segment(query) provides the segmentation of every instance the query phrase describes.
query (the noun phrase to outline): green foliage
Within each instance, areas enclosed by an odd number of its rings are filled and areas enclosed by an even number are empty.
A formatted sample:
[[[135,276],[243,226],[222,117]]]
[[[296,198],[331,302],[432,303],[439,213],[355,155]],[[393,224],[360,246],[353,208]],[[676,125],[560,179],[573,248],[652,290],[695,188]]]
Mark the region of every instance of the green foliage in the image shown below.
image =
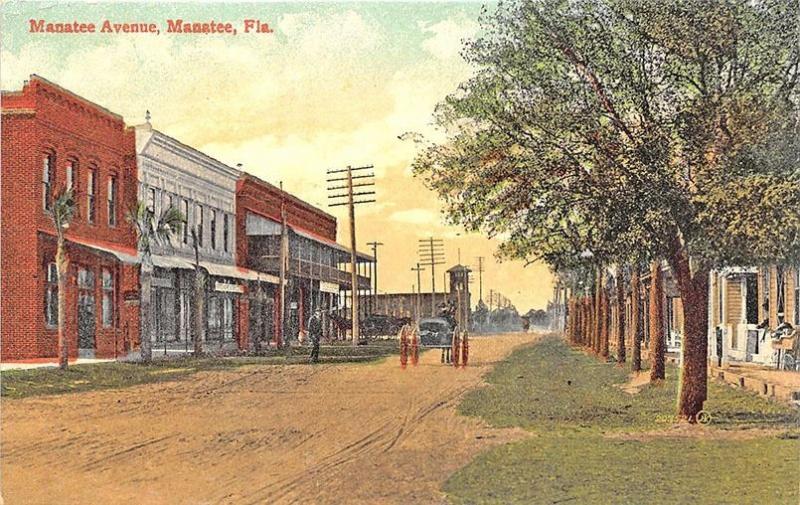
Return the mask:
[[[3,399],[22,398],[44,395],[73,393],[98,390],[127,388],[141,384],[166,382],[185,379],[198,372],[216,370],[224,370],[253,365],[272,365],[303,364],[308,362],[309,348],[267,349],[258,356],[195,358],[191,357],[156,361],[147,364],[118,362],[72,365],[65,371],[54,368],[43,368],[3,371],[0,389]],[[353,348],[352,344],[343,345],[323,346],[321,352],[321,363],[357,363],[368,362],[398,353],[395,341],[387,341],[368,346]]]
[[[515,352],[488,375],[489,387],[468,393],[459,408],[462,413],[481,417],[496,427],[520,426],[531,432],[531,437],[487,451],[449,478],[444,487],[452,503],[491,504],[566,503],[587,504],[606,503],[713,504],[724,503],[759,504],[763,503],[794,504],[799,499],[797,487],[787,480],[789,469],[796,468],[799,443],[797,436],[798,410],[712,381],[705,410],[711,414],[710,429],[720,437],[695,438],[644,436],[645,431],[670,429],[677,384],[677,369],[669,368],[666,382],[659,386],[649,386],[632,396],[617,386],[627,381],[627,371],[611,363],[605,364],[568,347],[562,340],[552,338]],[[762,434],[751,437],[736,437],[737,432],[748,433],[757,428],[775,429],[779,435]],[[641,436],[620,437],[621,433]]]
[[[628,370],[590,357],[567,346],[560,338],[549,338],[533,346],[519,350],[494,369],[487,378],[491,386],[468,393],[459,407],[461,413],[485,418],[494,425],[503,427],[518,426],[533,430],[620,430],[624,431],[665,428],[664,420],[672,420],[678,385],[678,369],[668,366],[666,382],[658,386],[647,386],[635,395],[627,394],[618,385],[628,382]],[[713,426],[717,428],[795,426],[800,420],[800,412],[787,406],[765,402],[760,398],[711,381],[709,385],[709,398],[704,408],[713,418]]]
[[[176,208],[172,206],[166,209],[157,217],[154,211],[144,202],[138,201],[136,205],[128,214],[127,219],[134,225],[137,238],[137,248],[143,255],[146,261],[150,261],[154,245],[168,246],[172,237],[181,233],[182,228],[186,223],[186,217]]]
[[[627,263],[662,258],[678,244],[698,262],[712,266],[736,261],[752,264],[790,257],[797,249],[798,221],[776,203],[750,198],[745,206],[739,187],[749,187],[748,195],[778,193],[782,201],[795,202],[800,192],[797,151],[786,148],[798,134],[799,15],[797,9],[785,2],[736,0],[712,3],[675,0],[644,2],[636,0],[522,0],[503,4],[483,19],[483,36],[468,43],[463,54],[476,73],[438,106],[435,120],[448,139],[444,143],[423,145],[414,163],[414,172],[442,197],[450,222],[503,238],[501,256],[546,261],[555,271],[586,269],[586,263]],[[770,248],[750,247],[751,238],[767,236],[773,240]],[[776,181],[783,181],[779,189],[771,189]]]
[[[52,219],[57,230],[63,230],[72,220],[77,209],[73,190],[64,188],[58,191],[54,196],[51,212]]]

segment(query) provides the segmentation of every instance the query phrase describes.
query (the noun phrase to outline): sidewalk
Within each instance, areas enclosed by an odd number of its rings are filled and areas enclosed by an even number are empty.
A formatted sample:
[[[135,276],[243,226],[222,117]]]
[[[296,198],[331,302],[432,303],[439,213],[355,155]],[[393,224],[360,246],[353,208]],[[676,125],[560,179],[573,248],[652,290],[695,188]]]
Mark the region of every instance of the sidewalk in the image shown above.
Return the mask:
[[[709,363],[708,370],[709,376],[728,383],[757,393],[762,396],[792,403],[800,401],[800,373],[791,371],[780,370],[756,364],[746,363],[735,363],[724,365],[720,368],[714,363]]]
[[[24,370],[40,368],[54,367],[58,367],[58,361],[30,360],[21,361],[0,363],[0,372],[14,370]],[[110,359],[78,358],[77,360],[70,360],[68,365],[83,364],[93,364],[117,361],[113,359]]]

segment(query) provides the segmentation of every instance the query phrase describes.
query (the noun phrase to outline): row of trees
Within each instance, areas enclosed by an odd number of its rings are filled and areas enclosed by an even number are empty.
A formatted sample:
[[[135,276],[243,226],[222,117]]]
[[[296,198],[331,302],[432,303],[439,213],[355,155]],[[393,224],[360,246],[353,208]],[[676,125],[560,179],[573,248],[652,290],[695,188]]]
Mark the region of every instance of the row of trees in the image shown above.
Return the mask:
[[[642,369],[642,349],[644,329],[642,300],[643,286],[641,281],[642,273],[639,268],[615,268],[612,282],[608,281],[607,271],[598,271],[593,283],[585,287],[581,281],[571,285],[572,296],[568,300],[566,337],[571,344],[583,347],[603,360],[609,360],[612,341],[616,350],[615,362],[622,366],[627,360],[627,346],[631,347],[631,370],[639,373]],[[665,366],[666,344],[665,337],[664,280],[662,265],[654,261],[649,267],[649,281],[644,293],[647,298],[648,315],[647,319],[649,339],[650,371],[650,382],[665,380]],[[625,317],[628,306],[630,318]]]
[[[588,297],[602,295],[596,273],[608,267],[635,272],[665,260],[671,268],[683,304],[685,325],[678,413],[692,421],[706,400],[708,281],[710,270],[721,266],[795,262],[800,258],[800,120],[797,80],[800,75],[800,12],[793,3],[780,0],[728,0],[719,2],[614,0],[518,0],[500,4],[495,11],[483,13],[481,36],[466,43],[462,55],[476,71],[437,107],[434,120],[446,139],[435,144],[413,135],[420,148],[413,169],[442,199],[451,222],[502,240],[498,254],[502,257],[546,262],[558,275],[574,278],[572,304],[586,305]],[[596,299],[592,308],[583,309],[584,333],[601,322]]]
[[[152,339],[151,288],[153,268],[152,252],[155,245],[168,246],[173,236],[179,235],[187,220],[177,208],[171,207],[163,211],[160,216],[156,216],[153,210],[140,200],[128,214],[127,218],[136,233],[138,250],[141,256],[140,283],[140,345],[142,361],[149,362],[152,358]],[[65,234],[76,212],[76,203],[72,189],[63,188],[55,193],[50,213],[56,232],[57,243],[56,262],[58,290],[57,313],[58,334],[57,341],[60,369],[66,369],[68,365],[69,347],[65,331],[67,279],[69,264]],[[195,296],[194,320],[195,351],[199,353],[202,337],[198,338],[203,330],[202,309],[202,296]],[[203,275],[197,264],[195,290],[203,290]]]

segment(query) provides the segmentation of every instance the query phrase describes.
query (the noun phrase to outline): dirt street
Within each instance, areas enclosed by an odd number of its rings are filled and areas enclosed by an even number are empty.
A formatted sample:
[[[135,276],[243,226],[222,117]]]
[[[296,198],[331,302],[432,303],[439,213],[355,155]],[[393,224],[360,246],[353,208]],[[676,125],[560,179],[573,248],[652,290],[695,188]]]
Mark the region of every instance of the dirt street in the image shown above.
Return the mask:
[[[419,366],[401,370],[396,356],[380,363],[340,365],[250,366],[229,371],[197,374],[186,380],[110,391],[2,401],[2,491],[5,504],[212,504],[337,503],[374,504],[443,503],[439,484],[481,450],[519,435],[516,431],[490,429],[477,420],[455,415],[459,396],[482,383],[482,376],[515,347],[537,337],[530,334],[471,339],[471,366],[461,370],[439,364],[438,350],[423,353]]]

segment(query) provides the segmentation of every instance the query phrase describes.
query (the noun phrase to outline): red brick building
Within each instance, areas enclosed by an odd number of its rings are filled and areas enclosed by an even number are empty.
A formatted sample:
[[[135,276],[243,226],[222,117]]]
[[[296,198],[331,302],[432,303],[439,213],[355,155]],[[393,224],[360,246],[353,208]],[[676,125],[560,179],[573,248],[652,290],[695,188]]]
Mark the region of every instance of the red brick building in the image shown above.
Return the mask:
[[[69,266],[66,297],[67,313],[65,328],[71,357],[114,357],[131,348],[138,340],[138,272],[135,234],[124,216],[137,200],[137,175],[134,132],[126,127],[121,117],[34,74],[21,91],[2,93],[2,166],[0,173],[2,192],[2,253],[0,257],[0,291],[2,295],[2,340],[0,344],[0,361],[57,357],[57,289],[54,260],[56,244],[54,226],[49,215],[54,193],[66,186],[74,188],[78,210],[66,233]]]
[[[250,295],[249,308],[250,312],[249,329],[251,342],[268,342],[273,340],[275,335],[281,334],[290,339],[296,338],[315,308],[330,310],[341,307],[341,302],[346,302],[351,283],[350,276],[343,268],[350,260],[349,250],[336,242],[337,221],[333,216],[286,192],[250,174],[242,174],[237,185],[236,200],[236,261],[238,266],[277,277],[280,269],[281,205],[285,206],[289,250],[287,276],[285,329],[281,332],[278,286],[273,283],[252,283],[249,290]],[[359,276],[359,290],[364,294],[371,284],[366,276]],[[373,257],[358,252],[358,260],[361,265],[369,263]]]

